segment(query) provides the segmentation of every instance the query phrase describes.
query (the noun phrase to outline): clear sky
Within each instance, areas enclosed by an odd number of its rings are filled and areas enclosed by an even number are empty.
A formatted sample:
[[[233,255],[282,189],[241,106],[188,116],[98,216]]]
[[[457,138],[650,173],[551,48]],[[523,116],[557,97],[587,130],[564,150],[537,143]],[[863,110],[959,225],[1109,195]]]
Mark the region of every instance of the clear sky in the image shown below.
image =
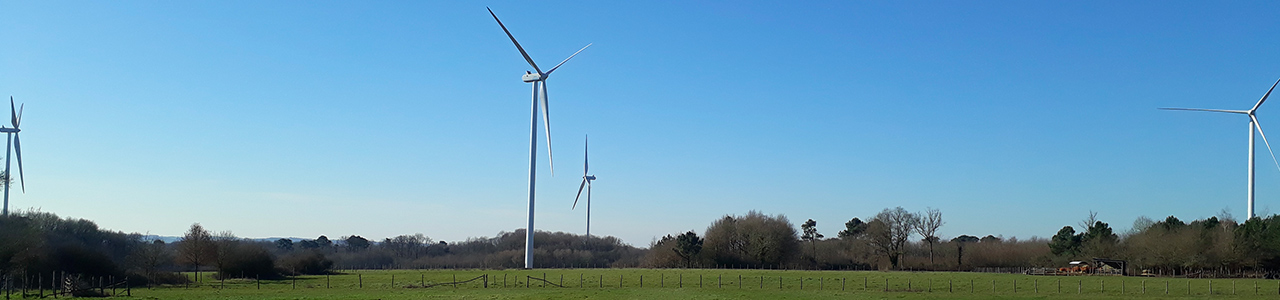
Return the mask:
[[[645,247],[654,237],[704,228],[720,216],[754,210],[787,216],[796,224],[815,218],[821,232],[833,237],[852,216],[867,219],[886,207],[941,208],[946,222],[940,235],[1049,236],[1093,212],[1122,231],[1138,216],[1204,218],[1226,209],[1238,218],[1245,215],[1247,118],[1238,115],[1159,111],[1164,106],[1249,109],[1280,75],[1280,7],[1271,2],[1111,2],[814,2],[786,3],[654,1],[633,2],[277,1],[0,1],[0,93],[32,107],[22,125],[27,192],[14,192],[11,205],[93,220],[109,229],[178,236],[192,223],[246,237],[359,235],[374,239],[416,233],[451,242],[525,227],[530,85],[518,79],[529,68],[484,8],[492,7],[541,66],[551,66],[588,43],[595,43],[549,79],[556,176],[546,168],[545,144],[539,148],[537,230],[583,232],[584,211],[569,209],[581,176],[583,137],[590,134],[594,175],[593,232]],[[1280,173],[1259,140],[1257,207],[1260,213],[1280,212]],[[1280,140],[1280,102],[1259,109],[1261,124]]]

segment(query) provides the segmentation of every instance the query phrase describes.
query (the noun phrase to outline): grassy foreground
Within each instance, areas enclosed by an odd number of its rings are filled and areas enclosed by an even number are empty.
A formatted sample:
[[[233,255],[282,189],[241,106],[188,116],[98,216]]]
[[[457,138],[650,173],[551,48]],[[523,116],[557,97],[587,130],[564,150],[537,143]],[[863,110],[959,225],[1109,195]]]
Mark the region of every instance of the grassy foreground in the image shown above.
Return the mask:
[[[132,290],[133,298],[150,299],[812,299],[835,298],[874,299],[1068,299],[1198,298],[1255,299],[1280,297],[1280,281],[1255,279],[1194,279],[1093,276],[1037,276],[1008,274],[941,272],[807,271],[686,269],[549,269],[545,270],[428,270],[348,271],[341,275],[311,276],[280,280],[229,280],[224,283],[208,277],[190,287],[171,286]],[[483,278],[457,285],[422,287],[427,285],[471,279],[488,274],[487,288]],[[566,287],[556,287],[537,280],[528,280],[526,276],[541,278]]]

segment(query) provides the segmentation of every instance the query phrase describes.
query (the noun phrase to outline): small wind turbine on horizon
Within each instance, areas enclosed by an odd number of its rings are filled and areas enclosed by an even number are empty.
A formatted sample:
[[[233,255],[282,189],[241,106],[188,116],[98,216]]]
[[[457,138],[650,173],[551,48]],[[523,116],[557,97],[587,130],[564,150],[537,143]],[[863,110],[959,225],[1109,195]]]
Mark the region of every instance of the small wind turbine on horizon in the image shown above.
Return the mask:
[[[554,177],[554,168],[552,167],[551,138],[549,126],[549,112],[546,81],[553,72],[576,55],[591,45],[585,46],[552,68],[544,72],[540,69],[492,10],[487,8],[491,14],[528,63],[537,73],[527,71],[522,77],[522,81],[533,84],[530,143],[528,197],[528,225],[526,229],[525,262],[525,268],[532,269],[533,265],[535,189],[537,137],[539,99],[541,99],[541,105],[544,123],[546,131],[549,162],[548,165]]]
[[[576,205],[579,199],[582,195],[583,188],[585,187],[587,192],[586,205],[586,236],[589,241],[590,235],[590,218],[591,196],[591,182],[597,179],[594,175],[589,175],[589,157],[588,138],[584,138],[584,172],[583,179],[573,205],[572,209],[576,209]]]
[[[1247,191],[1247,216],[1246,220],[1254,218],[1255,196],[1255,128],[1260,136],[1261,135],[1278,169],[1280,169],[1280,161],[1277,161],[1275,156],[1266,138],[1255,114],[1258,109],[1267,99],[1276,86],[1280,84],[1280,79],[1273,85],[1251,109],[1247,110],[1197,109],[1199,108],[1158,108],[1164,110],[1172,110],[1197,111],[1242,114],[1246,115],[1250,117],[1249,134],[1249,143]]]
[[[16,154],[18,163],[18,168],[20,175],[20,181],[23,193],[25,193],[25,182],[23,174],[20,146],[20,142],[18,134],[20,131],[19,126],[21,119],[22,109],[14,109],[14,103],[12,95],[11,97],[11,120],[12,128],[0,126],[0,132],[6,133],[8,137],[6,156],[6,163],[2,178],[0,180],[4,180],[4,200],[3,215],[7,216],[9,211],[9,192],[11,184],[10,160],[11,160],[10,154]]]

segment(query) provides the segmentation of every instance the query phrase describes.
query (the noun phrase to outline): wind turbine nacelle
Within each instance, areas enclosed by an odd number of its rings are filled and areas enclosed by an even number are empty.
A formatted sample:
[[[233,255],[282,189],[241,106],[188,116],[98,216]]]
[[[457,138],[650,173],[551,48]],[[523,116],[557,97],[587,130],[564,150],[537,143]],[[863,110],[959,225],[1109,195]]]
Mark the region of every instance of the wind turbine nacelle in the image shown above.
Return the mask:
[[[522,80],[525,82],[533,82],[541,80],[543,78],[542,74],[534,73],[527,73],[522,76]]]

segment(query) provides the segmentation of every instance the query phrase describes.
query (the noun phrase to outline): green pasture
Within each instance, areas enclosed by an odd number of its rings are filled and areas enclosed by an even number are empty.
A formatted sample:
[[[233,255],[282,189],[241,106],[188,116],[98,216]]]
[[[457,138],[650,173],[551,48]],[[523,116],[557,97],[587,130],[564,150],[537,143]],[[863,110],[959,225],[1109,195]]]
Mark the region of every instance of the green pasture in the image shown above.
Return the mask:
[[[391,270],[345,271],[338,275],[314,276],[262,281],[239,279],[222,282],[202,274],[201,282],[189,286],[169,286],[132,289],[133,298],[148,299],[804,299],[827,298],[884,299],[1128,299],[1136,298],[1255,299],[1280,297],[1280,281],[1256,279],[1203,279],[1096,276],[1048,276],[955,272],[799,271],[695,269],[548,269],[544,270]],[[477,278],[482,278],[458,285],[431,285]]]

